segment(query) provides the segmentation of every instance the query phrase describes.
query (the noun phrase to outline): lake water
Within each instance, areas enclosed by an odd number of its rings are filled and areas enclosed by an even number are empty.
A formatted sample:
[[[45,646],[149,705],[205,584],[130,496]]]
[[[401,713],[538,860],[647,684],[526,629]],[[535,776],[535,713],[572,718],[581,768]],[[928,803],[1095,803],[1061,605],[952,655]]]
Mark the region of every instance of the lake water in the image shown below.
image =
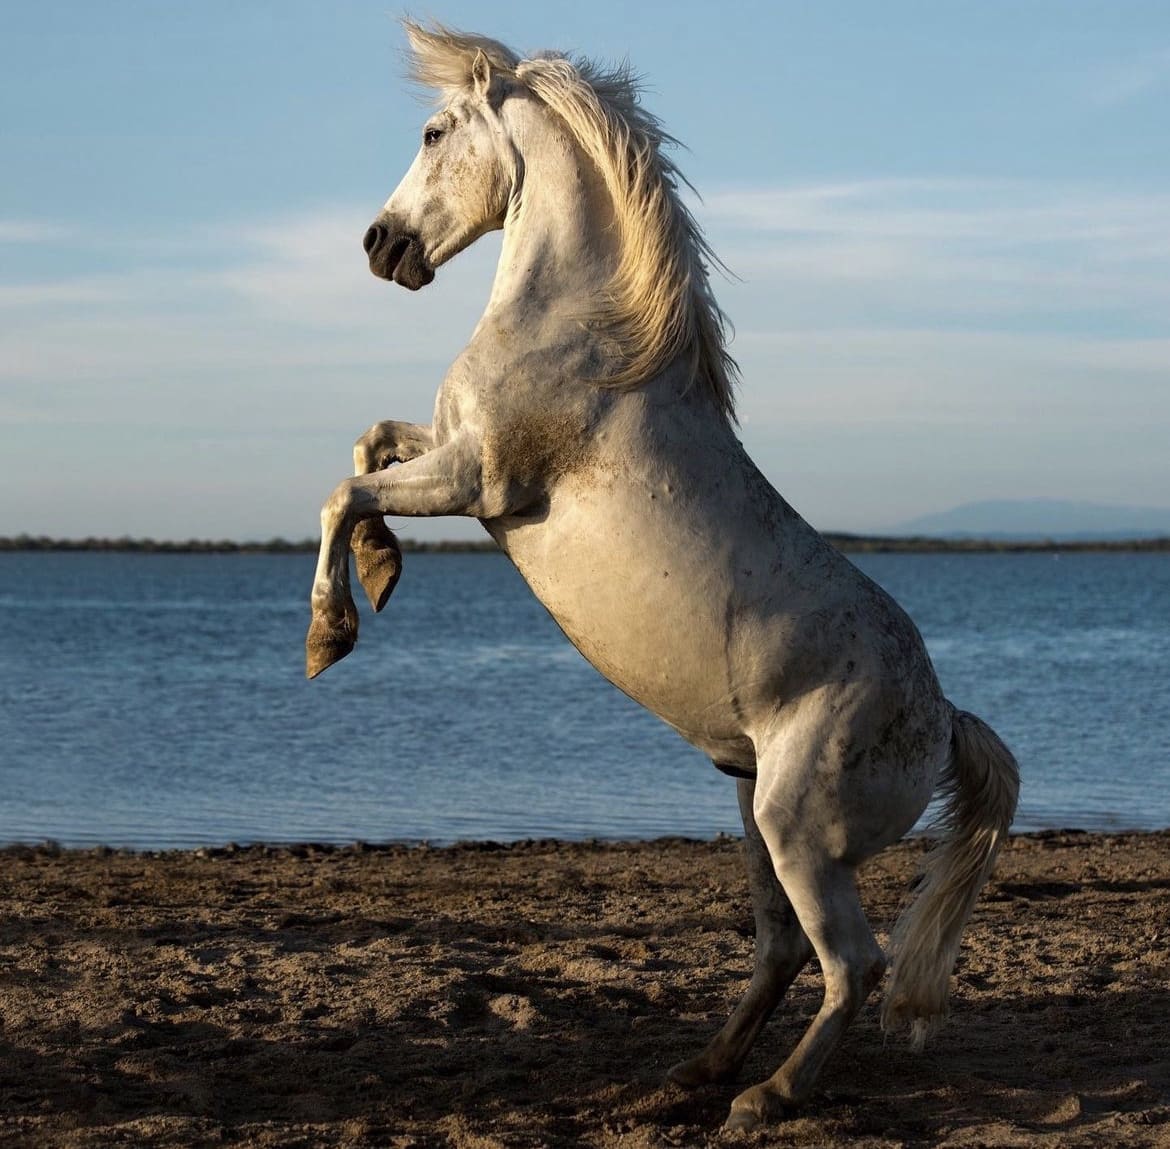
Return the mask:
[[[739,830],[733,784],[677,736],[602,680],[570,646],[501,555],[407,555],[404,578],[382,617],[364,612],[362,642],[351,656],[312,684],[303,679],[302,655],[312,555],[1,554],[0,553],[0,839],[157,848],[251,842],[701,836]],[[1170,827],[1170,554],[859,555],[854,561],[898,598],[920,625],[949,698],[992,722],[1022,762],[1023,788],[1016,829]]]

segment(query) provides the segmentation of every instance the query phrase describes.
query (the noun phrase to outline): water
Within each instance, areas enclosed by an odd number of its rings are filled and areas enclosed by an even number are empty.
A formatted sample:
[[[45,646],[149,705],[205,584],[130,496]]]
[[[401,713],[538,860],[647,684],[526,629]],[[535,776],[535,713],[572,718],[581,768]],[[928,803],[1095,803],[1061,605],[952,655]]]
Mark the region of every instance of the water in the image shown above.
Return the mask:
[[[313,557],[301,556],[83,554],[0,554],[0,839],[159,848],[256,841],[315,841],[707,836],[738,830],[733,785],[679,738],[603,681],[567,643],[507,562],[499,555],[407,555],[407,572],[384,616],[364,615],[363,639],[354,655],[311,684],[302,677],[302,646]],[[860,555],[855,561],[892,592],[920,624],[949,698],[991,721],[1018,754],[1025,779],[1016,829],[1170,827],[1170,555]]]

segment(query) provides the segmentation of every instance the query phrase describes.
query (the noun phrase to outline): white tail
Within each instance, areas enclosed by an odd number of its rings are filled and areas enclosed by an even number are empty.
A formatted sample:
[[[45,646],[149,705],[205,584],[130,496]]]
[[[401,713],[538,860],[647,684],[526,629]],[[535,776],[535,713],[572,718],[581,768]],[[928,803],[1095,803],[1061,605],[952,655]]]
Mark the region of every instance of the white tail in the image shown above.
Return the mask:
[[[918,1049],[946,1017],[950,975],[957,957],[961,936],[979,892],[990,874],[1016,809],[1019,783],[1018,766],[1010,751],[988,725],[969,712],[957,711],[953,715],[951,754],[940,781],[945,804],[940,826],[944,837],[924,860],[919,890],[894,927],[891,942],[893,969],[880,1017],[885,1030],[909,1023],[911,1047]]]

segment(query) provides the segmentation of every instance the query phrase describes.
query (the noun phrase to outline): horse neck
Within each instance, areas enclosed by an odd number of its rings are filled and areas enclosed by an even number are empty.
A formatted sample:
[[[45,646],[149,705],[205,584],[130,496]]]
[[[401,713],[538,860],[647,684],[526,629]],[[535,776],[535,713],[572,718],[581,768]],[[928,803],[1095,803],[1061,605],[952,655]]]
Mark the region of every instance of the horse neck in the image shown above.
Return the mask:
[[[546,314],[581,315],[612,278],[617,259],[617,245],[613,235],[613,209],[600,177],[564,130],[549,123],[549,112],[538,112],[525,102],[517,114],[512,134],[519,154],[518,176],[505,220],[503,244],[488,311],[524,306],[525,310],[540,306]]]

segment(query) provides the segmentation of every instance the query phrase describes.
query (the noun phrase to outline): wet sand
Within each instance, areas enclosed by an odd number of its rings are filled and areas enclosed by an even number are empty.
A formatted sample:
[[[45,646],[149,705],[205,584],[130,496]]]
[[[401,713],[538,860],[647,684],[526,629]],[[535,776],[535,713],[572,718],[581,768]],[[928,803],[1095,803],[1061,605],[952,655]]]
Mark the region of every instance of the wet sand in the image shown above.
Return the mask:
[[[606,844],[527,843],[509,847],[252,849],[151,855],[13,848],[0,852],[0,1145],[195,1145],[452,1147],[789,1145],[1170,1146],[1170,833],[1114,835],[1059,833],[1014,838],[976,910],[955,976],[951,1022],[920,1056],[878,1029],[875,997],[857,1019],[806,1109],[761,1134],[720,1133],[735,1086],[686,1093],[662,1082],[666,1067],[701,1048],[745,987],[752,951],[751,919],[737,841]],[[741,1086],[773,1070],[819,1001],[819,980],[813,966],[799,980],[750,1059]],[[875,926],[885,935],[922,849],[913,842],[888,851],[863,871],[863,897]]]

